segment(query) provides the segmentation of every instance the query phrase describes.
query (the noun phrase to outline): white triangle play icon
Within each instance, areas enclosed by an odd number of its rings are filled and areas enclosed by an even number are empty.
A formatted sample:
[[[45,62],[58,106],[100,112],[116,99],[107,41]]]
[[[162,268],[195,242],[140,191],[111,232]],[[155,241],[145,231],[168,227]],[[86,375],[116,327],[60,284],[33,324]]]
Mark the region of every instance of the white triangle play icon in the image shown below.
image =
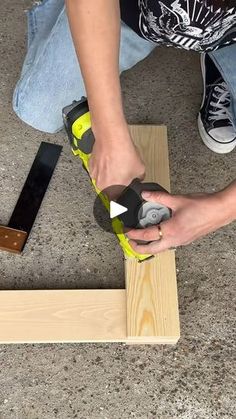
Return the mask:
[[[111,219],[115,217],[120,215],[121,214],[127,212],[128,210],[127,208],[113,201],[110,201],[110,217]]]

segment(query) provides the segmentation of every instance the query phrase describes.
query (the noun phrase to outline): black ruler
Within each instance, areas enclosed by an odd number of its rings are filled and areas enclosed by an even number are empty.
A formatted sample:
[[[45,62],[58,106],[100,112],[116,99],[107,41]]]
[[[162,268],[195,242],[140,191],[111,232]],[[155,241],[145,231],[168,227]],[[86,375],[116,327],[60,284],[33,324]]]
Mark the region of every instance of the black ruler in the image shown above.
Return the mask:
[[[42,142],[40,146],[27,178],[20,195],[7,227],[0,226],[0,246],[3,250],[16,251],[16,253],[20,253],[23,249],[27,238],[31,230],[45,194],[52,176],[62,150],[62,146],[57,145],[45,142]],[[17,243],[17,237],[22,237],[20,232],[24,232],[25,239],[23,244]],[[14,235],[14,230],[18,233]],[[13,234],[13,239],[9,238]],[[1,229],[2,227],[2,235],[1,233]],[[6,244],[4,249],[4,243]]]

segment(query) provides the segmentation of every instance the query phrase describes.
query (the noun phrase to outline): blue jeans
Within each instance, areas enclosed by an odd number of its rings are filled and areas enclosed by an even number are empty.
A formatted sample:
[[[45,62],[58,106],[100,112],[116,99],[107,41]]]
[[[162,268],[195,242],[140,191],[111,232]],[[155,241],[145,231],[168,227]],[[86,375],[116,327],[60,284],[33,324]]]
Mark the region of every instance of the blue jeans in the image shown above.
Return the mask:
[[[227,84],[229,90],[231,94],[231,109],[233,117],[233,123],[236,130],[236,43],[235,43],[227,47],[224,47],[218,50],[214,51],[209,54],[212,59],[219,70],[223,78]]]
[[[86,94],[84,85],[70,32],[64,4],[64,0],[44,0],[41,4],[33,7],[28,13],[28,50],[24,62],[20,78],[16,86],[13,97],[13,108],[19,118],[36,129],[50,133],[55,133],[63,127],[62,116],[62,108]],[[157,46],[141,38],[126,25],[122,21],[121,27],[120,62],[120,72],[130,68],[143,59]],[[236,44],[211,53],[212,58],[220,70],[231,91],[232,99],[232,110],[234,114],[236,127]]]

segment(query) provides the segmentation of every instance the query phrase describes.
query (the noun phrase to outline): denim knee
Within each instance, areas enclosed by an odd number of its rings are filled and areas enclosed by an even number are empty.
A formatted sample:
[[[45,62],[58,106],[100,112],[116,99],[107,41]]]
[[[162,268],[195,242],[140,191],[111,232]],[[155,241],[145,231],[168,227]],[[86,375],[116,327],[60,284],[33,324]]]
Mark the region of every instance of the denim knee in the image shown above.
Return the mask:
[[[30,62],[17,84],[13,96],[13,108],[17,115],[25,122],[38,130],[50,133],[54,133],[58,131],[63,127],[62,114],[62,108],[76,99],[80,99],[85,93],[84,85],[79,65],[73,44],[69,28],[68,21],[64,7],[46,40],[42,41],[36,52],[34,60]]]
[[[63,127],[62,114],[62,108],[70,103],[74,100],[77,100],[86,95],[83,79],[71,36],[65,9],[63,8],[45,41],[44,38],[38,47],[37,45],[38,50],[32,55],[34,59],[30,60],[26,56],[26,65],[20,79],[17,83],[13,97],[13,108],[17,115],[25,122],[38,130],[50,133],[54,133],[58,131]],[[121,29],[120,71],[126,70],[148,55],[155,46],[142,39],[122,22]]]
[[[62,112],[62,108],[72,102],[73,100],[78,99],[85,94],[85,91],[79,90],[70,91],[70,95],[66,95],[63,90],[54,92],[45,90],[45,89],[34,88],[34,79],[27,84],[20,81],[18,82],[13,95],[13,108],[18,117],[23,121],[34,128],[41,131],[53,134],[59,131],[63,128]]]
[[[54,133],[62,128],[62,120],[60,115],[55,115],[48,118],[49,113],[51,109],[48,109],[48,99],[45,103],[45,97],[43,103],[40,103],[39,99],[36,103],[32,90],[28,95],[24,94],[24,90],[21,90],[20,86],[16,86],[13,97],[13,109],[18,117],[23,121],[34,128],[41,131],[49,133]]]

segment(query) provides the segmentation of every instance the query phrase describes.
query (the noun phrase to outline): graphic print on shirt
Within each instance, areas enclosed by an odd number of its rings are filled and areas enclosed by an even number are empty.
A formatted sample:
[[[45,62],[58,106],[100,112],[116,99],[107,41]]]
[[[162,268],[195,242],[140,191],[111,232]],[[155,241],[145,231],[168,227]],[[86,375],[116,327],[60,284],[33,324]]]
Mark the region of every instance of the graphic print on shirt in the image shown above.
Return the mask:
[[[176,0],[172,1],[168,0],[138,0],[140,10],[139,27],[143,37],[156,43],[161,43],[165,42],[165,44],[187,49],[193,49],[199,52],[216,49],[222,44],[226,45],[236,40],[236,8],[234,7],[226,11],[220,8],[214,12],[212,6],[207,6],[204,0]],[[148,7],[151,2],[152,10]],[[152,11],[155,10],[155,15]]]

